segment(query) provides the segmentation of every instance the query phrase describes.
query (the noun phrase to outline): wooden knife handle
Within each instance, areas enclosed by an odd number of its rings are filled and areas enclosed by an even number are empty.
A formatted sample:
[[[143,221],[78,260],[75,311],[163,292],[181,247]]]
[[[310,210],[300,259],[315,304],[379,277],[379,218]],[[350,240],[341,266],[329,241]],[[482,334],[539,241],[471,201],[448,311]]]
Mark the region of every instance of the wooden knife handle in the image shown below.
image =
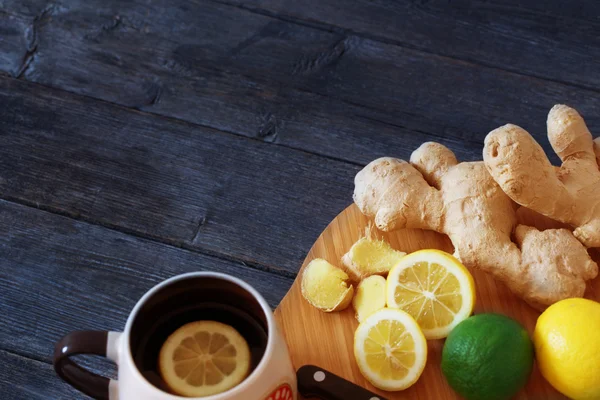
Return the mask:
[[[336,375],[328,371],[313,365],[304,365],[297,372],[298,389],[301,395],[306,398],[315,397],[324,400],[386,400],[386,399]]]

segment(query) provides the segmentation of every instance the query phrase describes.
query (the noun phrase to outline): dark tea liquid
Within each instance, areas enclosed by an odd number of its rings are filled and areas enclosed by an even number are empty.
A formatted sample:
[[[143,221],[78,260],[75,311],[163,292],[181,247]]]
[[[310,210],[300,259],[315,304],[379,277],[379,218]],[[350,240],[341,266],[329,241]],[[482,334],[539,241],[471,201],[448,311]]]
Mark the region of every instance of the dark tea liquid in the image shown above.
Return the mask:
[[[153,323],[147,331],[141,333],[136,345],[132,344],[131,350],[135,364],[144,377],[152,384],[162,390],[171,393],[160,374],[158,364],[159,353],[162,346],[169,336],[180,327],[191,322],[207,320],[220,322],[232,326],[242,335],[249,345],[251,356],[251,363],[250,372],[254,370],[264,355],[267,344],[267,335],[266,328],[258,321],[243,310],[229,305],[208,302],[186,307],[178,308],[170,312],[164,313]]]

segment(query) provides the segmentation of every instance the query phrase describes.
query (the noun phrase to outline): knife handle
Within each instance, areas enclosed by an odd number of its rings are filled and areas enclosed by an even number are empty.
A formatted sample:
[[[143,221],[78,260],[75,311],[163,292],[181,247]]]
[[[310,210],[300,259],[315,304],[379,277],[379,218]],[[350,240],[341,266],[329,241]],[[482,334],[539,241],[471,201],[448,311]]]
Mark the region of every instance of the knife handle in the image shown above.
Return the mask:
[[[304,365],[297,372],[298,389],[301,395],[306,398],[315,397],[324,400],[346,400],[350,399],[357,400],[386,400],[386,399],[336,375],[322,368],[312,365]]]

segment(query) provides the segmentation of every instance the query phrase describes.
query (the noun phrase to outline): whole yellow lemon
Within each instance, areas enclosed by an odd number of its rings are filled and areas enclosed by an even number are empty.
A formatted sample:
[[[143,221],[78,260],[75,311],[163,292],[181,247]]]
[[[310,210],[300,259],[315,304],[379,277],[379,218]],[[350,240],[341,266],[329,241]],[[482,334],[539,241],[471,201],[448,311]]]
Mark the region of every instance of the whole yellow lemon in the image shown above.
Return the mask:
[[[552,386],[565,395],[575,400],[600,399],[600,303],[580,298],[573,298],[560,301],[554,304],[541,314],[536,325],[533,338],[538,364],[542,374]]]

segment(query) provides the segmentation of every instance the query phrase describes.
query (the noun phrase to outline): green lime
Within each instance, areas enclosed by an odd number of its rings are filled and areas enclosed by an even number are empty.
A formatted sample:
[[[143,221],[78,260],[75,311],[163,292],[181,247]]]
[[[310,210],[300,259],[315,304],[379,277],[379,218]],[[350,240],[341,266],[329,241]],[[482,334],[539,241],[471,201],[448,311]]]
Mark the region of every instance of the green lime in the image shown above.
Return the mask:
[[[499,314],[478,314],[463,321],[454,328],[448,337],[443,348],[441,368],[450,386],[467,400],[502,400],[512,398],[526,383],[531,373],[534,359],[534,352],[532,343],[526,330],[515,320]]]

